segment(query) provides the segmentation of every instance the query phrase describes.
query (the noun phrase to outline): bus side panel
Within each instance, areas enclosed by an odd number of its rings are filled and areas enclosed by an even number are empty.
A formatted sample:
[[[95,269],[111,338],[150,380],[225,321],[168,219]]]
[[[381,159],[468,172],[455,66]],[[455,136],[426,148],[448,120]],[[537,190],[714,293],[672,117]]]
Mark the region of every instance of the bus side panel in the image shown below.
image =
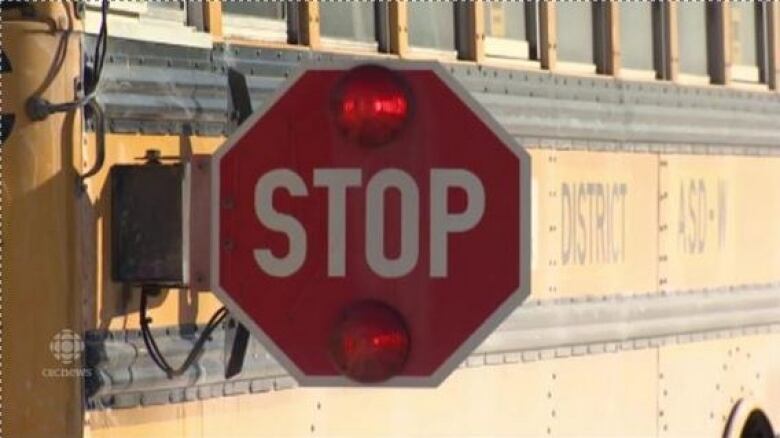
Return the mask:
[[[657,290],[658,180],[658,155],[649,153],[574,151],[531,149],[533,172],[533,198],[532,299],[543,299],[645,293]]]
[[[764,156],[734,156],[670,155],[661,157],[661,256],[660,271],[664,291],[730,287],[771,283],[780,279],[777,267],[780,266],[780,235],[777,231],[776,221],[780,214],[780,158]]]
[[[111,280],[110,217],[111,205],[109,171],[114,164],[143,164],[142,158],[147,149],[158,149],[163,157],[182,157],[183,161],[193,154],[211,154],[224,139],[219,137],[169,136],[118,134],[108,134],[105,141],[106,154],[104,166],[99,173],[87,181],[87,192],[93,204],[88,217],[82,227],[93,230],[95,242],[90,255],[89,266],[95,267],[95,291],[87,297],[87,327],[109,330],[135,329],[139,328],[139,291],[128,289]],[[163,291],[161,295],[151,300],[149,315],[157,326],[176,326],[193,323],[204,324],[221,304],[214,294],[172,289]],[[93,152],[95,141],[94,133],[86,136],[87,150]],[[202,213],[207,216],[208,211]]]
[[[84,204],[77,186],[82,134],[81,112],[53,114],[41,121],[30,120],[25,109],[29,98],[35,96],[57,103],[72,101],[76,96],[75,86],[80,73],[80,34],[55,28],[42,19],[50,18],[61,26],[67,23],[74,27],[70,10],[52,2],[51,8],[43,8],[55,15],[27,20],[5,20],[2,24],[2,50],[10,66],[2,73],[2,109],[4,114],[14,114],[15,123],[2,147],[2,244],[2,356],[2,432],[9,436],[80,436],[82,429],[82,385],[78,346],[83,327],[81,314],[82,282],[78,269],[80,233],[74,233],[77,206]]]
[[[296,388],[257,394],[218,398],[172,405],[89,412],[88,436],[117,438],[133,436],[301,436],[465,436],[652,436],[656,434],[657,378],[657,349],[638,350],[577,356],[529,362],[506,363],[497,365],[477,364],[459,369],[438,388],[404,389],[304,389]]]
[[[679,344],[661,348],[659,358],[659,410],[660,436],[721,436],[733,408],[740,398],[763,409],[777,429],[780,419],[780,374],[776,368],[780,360],[780,351],[776,347],[780,339],[778,334],[758,334],[760,335]]]

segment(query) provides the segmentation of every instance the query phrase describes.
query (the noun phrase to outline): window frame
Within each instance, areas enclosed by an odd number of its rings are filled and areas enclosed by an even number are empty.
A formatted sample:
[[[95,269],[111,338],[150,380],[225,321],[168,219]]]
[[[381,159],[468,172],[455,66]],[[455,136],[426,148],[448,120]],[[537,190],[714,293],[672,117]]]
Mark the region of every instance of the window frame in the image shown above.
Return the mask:
[[[755,42],[756,58],[756,65],[737,64],[734,57],[731,32],[734,30],[731,27],[733,11],[732,7],[727,7],[729,36],[727,47],[730,53],[730,59],[733,61],[730,66],[730,73],[729,77],[732,83],[739,85],[743,84],[748,85],[767,86],[767,73],[769,65],[768,40],[769,35],[767,17],[767,5],[764,1],[752,3],[755,22],[754,26],[755,32],[753,38]]]
[[[166,44],[171,44],[188,47],[211,48],[214,41],[212,35],[198,26],[191,23],[192,18],[186,0],[178,10],[171,8],[160,8],[158,4],[145,2],[110,2],[107,18],[111,36],[132,40]],[[85,0],[84,32],[88,34],[97,34],[102,20],[100,0]],[[182,38],[182,32],[189,34],[189,38]]]
[[[537,44],[538,39],[539,1],[523,1],[525,28],[525,40],[489,36],[486,32],[482,32],[483,42],[483,57],[482,61],[490,63],[519,63],[523,65],[539,65]],[[485,15],[487,11],[484,5],[491,2],[477,2],[478,6],[484,8],[480,17],[480,24],[484,31]]]
[[[680,73],[676,2],[653,2],[653,43],[654,71],[625,68],[621,65],[619,33],[619,1],[604,1],[603,16],[594,10],[594,18],[604,19],[606,32],[599,39],[593,26],[594,54],[601,53],[603,58],[590,64],[558,61],[555,6],[555,1],[533,0],[525,1],[526,41],[519,57],[517,47],[484,34],[484,0],[455,3],[455,50],[451,51],[409,46],[407,1],[374,2],[376,43],[363,43],[347,39],[320,36],[318,4],[314,2],[290,2],[285,32],[278,23],[268,36],[262,32],[239,42],[271,46],[304,47],[314,50],[324,49],[364,54],[390,54],[405,59],[471,60],[480,63],[495,63],[527,69],[540,68],[558,72],[590,75],[597,73],[633,80],[668,80],[676,83],[700,85],[721,84],[776,91],[780,88],[780,2],[762,2],[757,5],[756,36],[758,56],[756,67],[731,64],[732,54],[729,27],[731,21],[728,2],[707,6],[707,42],[708,76]],[[190,46],[209,46],[226,39],[241,39],[232,35],[224,16],[223,10],[221,2],[186,2],[180,13],[152,15],[154,19],[181,18],[181,29],[197,29],[192,40],[160,38],[137,31],[147,25],[143,22],[149,7],[145,2],[112,2],[108,19],[120,22],[112,29],[121,37]],[[99,15],[99,0],[86,0],[86,33],[97,33],[89,24]]]
[[[152,18],[178,22],[187,23],[189,12],[187,8],[188,1],[184,0],[181,0],[180,6],[178,11],[175,11],[171,8],[160,6],[165,4],[178,3],[176,0],[166,0],[165,2],[157,1],[149,1],[145,2],[147,9],[145,15]],[[122,4],[126,2],[118,2]]]
[[[723,19],[722,8],[716,9],[707,1],[704,5],[705,23],[705,59],[707,74],[702,74],[683,72],[679,59],[681,55],[679,44],[679,14],[670,15],[669,28],[674,28],[676,37],[674,41],[676,58],[677,72],[674,82],[689,85],[705,85],[723,83],[723,69],[727,61],[724,59],[725,53],[723,47],[725,39],[723,27]],[[671,2],[670,6],[675,10],[679,7],[679,3]],[[670,22],[673,16],[674,21]]]
[[[225,11],[221,2],[217,2],[219,6],[219,17],[221,24],[222,36],[227,39],[252,41],[276,44],[289,44],[296,39],[297,31],[295,20],[298,10],[297,2],[287,2],[287,15],[284,20],[276,20],[267,18],[250,16]],[[244,2],[250,5],[251,2]]]
[[[324,35],[321,31],[321,16],[318,22],[320,30],[320,40],[322,49],[343,52],[370,54],[382,53],[386,50],[387,42],[382,40],[386,39],[387,27],[387,14],[385,11],[387,7],[386,3],[381,1],[372,1],[373,8],[374,30],[374,41],[370,42],[354,40],[346,38],[334,37]]]
[[[663,79],[664,53],[664,38],[662,33],[663,25],[662,21],[664,16],[660,2],[650,2],[651,43],[652,69],[641,69],[625,67],[623,63],[622,53],[623,53],[621,10],[623,2],[609,2],[610,9],[607,13],[609,24],[612,30],[610,45],[614,64],[609,72],[618,78],[632,80],[651,81]]]
[[[780,91],[780,4],[777,2],[768,2],[766,10],[767,34],[767,83],[770,90]]]
[[[402,54],[404,58],[411,59],[427,59],[451,62],[460,59],[467,59],[472,60],[468,53],[469,50],[465,47],[474,36],[474,26],[472,21],[474,16],[469,10],[466,2],[453,2],[447,1],[446,4],[452,4],[453,8],[452,22],[453,22],[453,50],[412,45],[410,38],[411,32],[408,19],[409,14],[407,1],[395,1],[392,3],[399,3],[403,4],[405,9],[404,20],[399,26],[405,28],[406,44],[406,51]]]
[[[558,52],[557,17],[556,6],[557,0],[540,0],[539,5],[539,59],[542,68],[555,72],[589,75],[595,75],[602,71],[601,60],[598,53],[608,51],[606,44],[612,39],[602,35],[597,35],[596,30],[598,21],[605,20],[604,14],[606,9],[596,6],[602,2],[589,3],[592,9],[591,31],[590,35],[593,41],[593,59],[591,63],[576,62],[560,60]]]

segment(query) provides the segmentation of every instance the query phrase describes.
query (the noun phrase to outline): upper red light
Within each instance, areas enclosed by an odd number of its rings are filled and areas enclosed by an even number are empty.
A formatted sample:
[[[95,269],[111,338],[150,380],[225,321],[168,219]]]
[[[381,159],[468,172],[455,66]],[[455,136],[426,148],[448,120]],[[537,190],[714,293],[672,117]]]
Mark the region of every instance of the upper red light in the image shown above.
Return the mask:
[[[384,67],[372,65],[365,65],[350,70],[337,86],[334,96],[335,103],[334,107],[337,124],[342,134],[350,140],[365,146],[379,146],[387,143],[396,138],[409,118],[410,106],[410,93],[400,77]]]
[[[340,371],[348,377],[362,383],[374,383],[386,380],[400,373],[405,365],[409,353],[410,343],[409,333],[401,316],[392,308],[382,303],[374,301],[364,301],[351,306],[344,311],[336,325],[331,342],[331,354]]]

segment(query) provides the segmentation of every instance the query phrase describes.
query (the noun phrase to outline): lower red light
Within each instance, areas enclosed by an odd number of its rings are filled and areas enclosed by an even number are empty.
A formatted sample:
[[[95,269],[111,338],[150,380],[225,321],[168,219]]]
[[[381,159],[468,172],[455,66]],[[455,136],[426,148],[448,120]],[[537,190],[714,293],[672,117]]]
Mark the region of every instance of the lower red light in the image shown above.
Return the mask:
[[[340,371],[349,378],[362,383],[375,383],[384,381],[400,373],[406,363],[410,349],[410,337],[404,320],[396,310],[378,301],[364,301],[352,305],[345,310],[336,324],[331,340],[331,354]]]
[[[348,72],[336,88],[333,108],[340,131],[349,140],[364,146],[380,146],[393,140],[401,131],[409,118],[410,106],[410,93],[400,77],[386,68],[373,65],[356,67]]]

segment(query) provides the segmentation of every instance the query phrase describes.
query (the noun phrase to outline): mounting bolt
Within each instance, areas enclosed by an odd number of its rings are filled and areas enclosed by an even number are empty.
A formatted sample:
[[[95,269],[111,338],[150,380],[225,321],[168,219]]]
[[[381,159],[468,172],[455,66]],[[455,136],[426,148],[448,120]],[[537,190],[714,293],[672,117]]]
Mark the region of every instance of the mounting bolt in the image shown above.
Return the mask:
[[[50,108],[50,103],[45,99],[39,96],[33,96],[28,99],[26,104],[26,108],[27,114],[29,118],[35,121],[41,121],[46,119],[51,113]]]
[[[142,159],[146,161],[146,164],[160,164],[161,154],[160,150],[154,149],[147,149]]]

